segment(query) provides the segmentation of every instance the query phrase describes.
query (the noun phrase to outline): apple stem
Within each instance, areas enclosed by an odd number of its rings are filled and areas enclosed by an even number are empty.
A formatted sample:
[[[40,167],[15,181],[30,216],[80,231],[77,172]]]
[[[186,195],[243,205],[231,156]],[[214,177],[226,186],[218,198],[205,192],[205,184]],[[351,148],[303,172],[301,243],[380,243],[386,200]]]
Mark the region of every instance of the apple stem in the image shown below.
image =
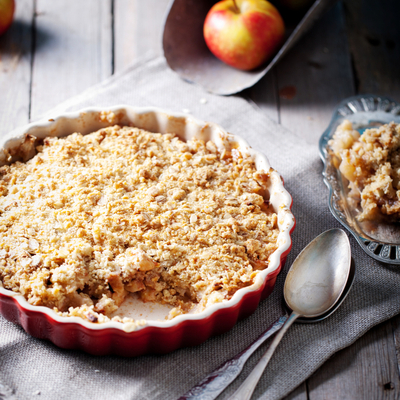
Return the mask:
[[[236,13],[240,13],[240,10],[238,6],[237,5],[236,0],[232,0],[234,5],[234,8]]]

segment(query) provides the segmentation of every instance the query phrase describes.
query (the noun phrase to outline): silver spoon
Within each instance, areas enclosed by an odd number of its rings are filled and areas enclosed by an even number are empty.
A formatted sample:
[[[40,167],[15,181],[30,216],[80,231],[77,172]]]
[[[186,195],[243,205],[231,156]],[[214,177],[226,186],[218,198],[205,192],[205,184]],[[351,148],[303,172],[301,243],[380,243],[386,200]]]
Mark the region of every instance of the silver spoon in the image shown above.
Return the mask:
[[[347,235],[341,229],[333,229],[323,233],[312,241],[298,256],[292,265],[285,282],[284,292],[286,301],[290,301],[289,306],[296,312],[296,319],[292,313],[290,322],[287,315],[280,318],[263,332],[253,343],[236,356],[226,362],[210,374],[178,400],[213,400],[238,376],[247,360],[260,345],[281,328],[287,322],[284,330],[280,332],[280,337],[277,336],[267,352],[269,358],[263,362],[263,366],[257,374],[256,380],[252,381],[253,386],[247,397],[238,392],[252,375],[250,375],[235,394],[239,400],[250,398],[259,379],[272,354],[283,335],[292,323],[298,318],[298,322],[311,323],[320,321],[328,317],[338,308],[345,298],[351,287],[355,276],[355,265],[351,262],[350,247]],[[302,318],[298,312],[298,307],[294,308],[296,297],[303,295],[307,300],[306,305],[302,299],[300,303],[304,306],[309,304],[315,309],[315,300],[321,303],[320,313],[313,317],[307,313]],[[312,294],[302,291],[301,287],[310,282],[320,283],[329,289],[324,293],[320,291],[321,298],[314,299],[316,293]],[[330,298],[330,307],[327,303],[322,306],[322,300]],[[297,280],[297,276],[305,274],[310,280],[301,277]],[[291,295],[285,296],[289,286]]]
[[[350,271],[351,261],[351,253],[349,241],[347,236],[341,229],[333,229],[323,233],[313,240],[296,258],[289,271],[284,284],[284,297],[287,304],[293,311],[271,344],[254,369],[230,399],[235,400],[249,400],[264,370],[283,336],[295,320],[301,316],[311,318],[320,316],[330,310],[340,298],[346,286]]]

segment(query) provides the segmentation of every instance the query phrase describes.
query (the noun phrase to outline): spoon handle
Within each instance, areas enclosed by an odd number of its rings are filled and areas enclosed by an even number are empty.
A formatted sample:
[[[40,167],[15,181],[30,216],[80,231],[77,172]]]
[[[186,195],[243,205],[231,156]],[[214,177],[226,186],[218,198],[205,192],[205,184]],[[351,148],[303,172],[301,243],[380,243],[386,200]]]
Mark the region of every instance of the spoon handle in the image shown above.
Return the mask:
[[[294,312],[293,311],[279,332],[278,332],[267,351],[265,353],[261,358],[250,374],[238,389],[228,400],[250,400],[254,390],[256,388],[257,384],[273,354],[281,340],[283,336],[292,324],[300,315]]]
[[[231,359],[228,360],[223,364],[207,376],[189,391],[177,400],[214,400],[241,372],[247,360],[259,346],[280,329],[289,317],[286,315],[281,317],[270,326],[249,346]]]

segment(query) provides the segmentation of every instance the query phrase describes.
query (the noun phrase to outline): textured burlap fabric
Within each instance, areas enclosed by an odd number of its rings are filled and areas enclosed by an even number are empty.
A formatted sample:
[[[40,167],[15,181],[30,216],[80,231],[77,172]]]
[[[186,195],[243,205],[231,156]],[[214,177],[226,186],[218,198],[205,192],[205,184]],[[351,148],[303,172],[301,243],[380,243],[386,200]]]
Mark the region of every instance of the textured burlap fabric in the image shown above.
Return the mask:
[[[338,225],[328,210],[328,191],[321,178],[322,165],[318,154],[317,143],[311,145],[270,120],[252,105],[240,97],[218,97],[206,93],[200,88],[182,81],[167,68],[162,58],[152,58],[139,63],[122,73],[70,100],[48,114],[49,118],[64,110],[76,110],[89,106],[110,106],[123,103],[135,106],[154,106],[173,111],[190,110],[191,114],[200,119],[216,122],[232,133],[243,136],[252,146],[265,154],[285,179],[285,185],[293,198],[293,212],[298,223],[293,236],[293,246],[284,269],[271,296],[262,302],[253,316],[241,321],[228,333],[208,340],[200,346],[181,349],[165,356],[145,356],[127,359],[118,357],[96,357],[77,351],[62,350],[48,342],[30,337],[19,327],[0,317],[0,398],[11,399],[128,399],[176,399],[222,363],[246,347],[269,325],[282,315],[282,289],[286,272],[296,256],[307,243],[320,233]],[[400,312],[400,267],[381,264],[368,257],[351,237],[352,252],[357,269],[354,285],[351,292],[339,310],[328,319],[317,324],[306,325],[294,324],[283,339],[254,393],[253,399],[281,399],[308,377],[334,353],[352,343],[370,328]],[[248,362],[241,376],[219,398],[225,399],[237,388],[266,349],[264,344]]]

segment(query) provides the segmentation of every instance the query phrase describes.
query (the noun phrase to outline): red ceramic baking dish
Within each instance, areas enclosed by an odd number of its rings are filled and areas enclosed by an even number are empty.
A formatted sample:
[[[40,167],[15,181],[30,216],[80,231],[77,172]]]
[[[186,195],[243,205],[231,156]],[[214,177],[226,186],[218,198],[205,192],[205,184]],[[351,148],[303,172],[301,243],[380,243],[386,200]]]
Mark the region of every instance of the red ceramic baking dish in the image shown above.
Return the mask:
[[[67,349],[79,349],[94,355],[117,355],[130,357],[151,353],[159,354],[171,352],[181,347],[198,345],[213,335],[220,334],[232,328],[237,321],[253,313],[261,300],[265,299],[273,290],[277,276],[284,264],[291,247],[291,234],[295,225],[295,220],[291,212],[292,198],[284,187],[282,177],[272,169],[268,190],[270,197],[270,203],[278,215],[278,247],[270,257],[268,267],[258,273],[252,285],[238,290],[231,299],[210,305],[201,312],[183,314],[169,320],[164,319],[168,315],[169,307],[133,299],[124,302],[118,311],[118,315],[142,320],[141,324],[114,322],[92,323],[79,317],[64,317],[57,314],[51,309],[43,306],[34,306],[28,303],[22,295],[6,289],[0,284],[0,312],[7,320],[21,325],[27,333],[35,337],[49,340],[59,347]],[[86,134],[114,124],[134,126],[151,132],[174,133],[184,140],[195,137],[205,140],[213,140],[220,149],[233,143],[242,152],[253,156],[257,169],[270,170],[270,165],[265,156],[254,150],[240,137],[229,134],[216,124],[200,121],[188,115],[168,112],[154,108],[136,108],[123,105],[110,108],[106,113],[101,109],[92,108],[57,116],[50,120],[42,120],[14,131],[0,141],[0,163],[4,164],[9,161],[10,155],[17,153],[28,134],[40,139],[51,136],[63,137],[76,132]]]

